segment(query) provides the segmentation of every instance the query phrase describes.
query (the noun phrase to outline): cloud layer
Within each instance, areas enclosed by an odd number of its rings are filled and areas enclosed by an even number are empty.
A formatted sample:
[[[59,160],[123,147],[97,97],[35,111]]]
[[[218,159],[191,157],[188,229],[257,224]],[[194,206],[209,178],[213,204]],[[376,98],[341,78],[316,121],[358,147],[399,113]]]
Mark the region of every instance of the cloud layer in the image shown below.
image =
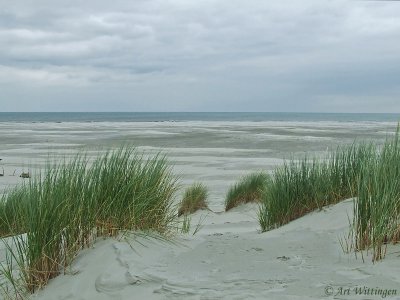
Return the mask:
[[[93,1],[60,1],[38,0],[25,2],[0,0],[0,103],[3,111],[261,111],[400,112],[400,54],[400,1],[325,1],[203,0],[197,1],[177,0]]]

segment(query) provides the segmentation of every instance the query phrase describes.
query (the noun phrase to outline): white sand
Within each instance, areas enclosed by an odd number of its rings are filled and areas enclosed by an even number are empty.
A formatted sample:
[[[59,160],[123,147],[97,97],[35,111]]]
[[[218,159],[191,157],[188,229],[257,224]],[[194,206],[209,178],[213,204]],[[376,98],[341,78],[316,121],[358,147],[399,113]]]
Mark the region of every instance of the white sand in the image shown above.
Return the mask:
[[[355,294],[354,287],[363,287],[387,289],[396,289],[398,295],[387,299],[400,299],[400,271],[399,246],[391,246],[386,258],[381,262],[373,264],[369,255],[364,263],[360,256],[356,259],[353,252],[345,255],[338,240],[348,233],[348,217],[352,210],[352,201],[348,200],[342,203],[308,215],[276,230],[264,233],[258,233],[259,227],[256,218],[257,206],[251,205],[242,206],[227,213],[215,213],[204,211],[196,213],[192,220],[193,225],[206,216],[201,229],[196,235],[183,235],[176,239],[175,244],[162,242],[153,239],[129,238],[130,245],[126,242],[113,239],[99,240],[93,248],[83,251],[78,257],[69,272],[75,275],[62,275],[55,279],[42,291],[32,298],[45,300],[64,299],[88,300],[117,299],[325,299],[383,299],[378,295],[368,297]],[[327,297],[324,290],[328,287],[332,287],[337,296]],[[345,289],[350,288],[350,295],[340,295],[341,287]]]

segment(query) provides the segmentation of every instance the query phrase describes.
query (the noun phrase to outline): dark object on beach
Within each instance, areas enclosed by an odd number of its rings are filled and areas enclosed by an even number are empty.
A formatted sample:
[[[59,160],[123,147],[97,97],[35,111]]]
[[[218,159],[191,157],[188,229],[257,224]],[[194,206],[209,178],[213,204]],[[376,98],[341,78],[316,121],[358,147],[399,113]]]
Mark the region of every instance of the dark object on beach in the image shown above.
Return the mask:
[[[290,259],[290,257],[284,256],[279,256],[281,257],[277,257],[277,259],[282,261],[286,261]]]
[[[0,177],[3,176],[4,176],[4,168],[2,168],[2,174],[1,172]],[[1,159],[0,158],[0,160],[1,160]]]
[[[22,178],[30,178],[30,176],[29,172],[24,172],[19,176]]]

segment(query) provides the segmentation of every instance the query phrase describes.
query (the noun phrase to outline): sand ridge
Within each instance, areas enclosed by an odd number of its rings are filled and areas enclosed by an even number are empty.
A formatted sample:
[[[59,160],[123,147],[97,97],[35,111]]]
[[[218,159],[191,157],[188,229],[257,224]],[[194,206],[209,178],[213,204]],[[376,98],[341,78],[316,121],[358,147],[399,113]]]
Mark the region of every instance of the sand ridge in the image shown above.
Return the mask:
[[[341,288],[369,287],[373,288],[398,289],[400,285],[398,246],[391,247],[386,258],[374,265],[366,254],[364,263],[359,255],[357,259],[353,253],[344,253],[339,242],[340,238],[346,235],[349,227],[348,216],[352,211],[352,199],[310,214],[292,222],[286,226],[261,234],[256,218],[257,206],[253,204],[245,205],[226,213],[215,213],[207,211],[197,212],[192,219],[193,224],[202,219],[202,229],[195,235],[179,235],[173,244],[151,238],[147,239],[140,237],[128,239],[129,243],[113,239],[99,240],[92,249],[83,250],[72,266],[70,275],[62,275],[50,282],[49,286],[31,299],[58,299],[96,300],[109,299],[325,299],[379,299],[380,296],[361,298],[353,292],[349,295],[340,295]],[[337,293],[336,297],[326,295],[327,286]],[[400,299],[399,295],[388,299]]]

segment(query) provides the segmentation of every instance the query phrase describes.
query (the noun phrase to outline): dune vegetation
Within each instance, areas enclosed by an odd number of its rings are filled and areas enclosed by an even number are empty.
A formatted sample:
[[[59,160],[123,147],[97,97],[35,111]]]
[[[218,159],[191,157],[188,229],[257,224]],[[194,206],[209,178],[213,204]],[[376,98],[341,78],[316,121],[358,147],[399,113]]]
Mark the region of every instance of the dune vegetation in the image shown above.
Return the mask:
[[[257,172],[245,176],[241,178],[238,182],[231,186],[227,193],[225,203],[225,212],[241,204],[252,202],[256,202],[261,201],[265,191],[269,177],[266,173],[261,172]]]
[[[360,144],[348,147],[340,148],[329,154],[327,158],[305,158],[301,160],[296,160],[292,159],[276,169],[270,181],[263,198],[260,214],[260,224],[263,231],[275,228],[285,224],[314,210],[319,209],[326,205],[336,203],[347,198],[354,197],[356,190],[358,177],[363,165],[375,154],[375,148],[369,144]]]
[[[327,157],[298,160],[291,160],[276,169],[270,179],[263,195],[259,211],[259,222],[263,232],[283,225],[312,211],[354,196],[354,215],[351,226],[351,236],[353,240],[348,242],[355,251],[373,248],[373,261],[378,260],[384,257],[386,244],[390,242],[397,243],[400,239],[400,183],[398,179],[400,175],[400,158],[399,129],[394,138],[389,138],[384,145],[362,143],[340,148],[328,154]]]
[[[109,152],[90,162],[85,155],[77,155],[74,159],[48,166],[44,172],[32,177],[26,184],[18,186],[4,195],[0,205],[0,232],[8,251],[6,261],[2,266],[2,271],[8,281],[3,287],[3,293],[13,298],[18,298],[27,292],[33,293],[66,269],[80,250],[92,244],[97,236],[115,236],[122,230],[135,230],[143,232],[156,232],[166,236],[172,229],[176,215],[172,209],[173,196],[177,189],[177,183],[168,166],[165,157],[159,155],[147,159],[131,148],[123,147],[118,150]]]
[[[373,260],[382,259],[386,253],[386,247],[388,243],[398,243],[400,240],[400,155],[399,129],[394,139],[390,139],[368,160],[363,164],[357,184],[357,200],[354,205],[354,211],[353,232],[354,242],[353,246],[355,250],[373,249]]]
[[[191,214],[197,211],[197,210],[204,209],[208,208],[207,201],[208,193],[208,189],[204,184],[200,183],[195,183],[186,189],[183,197],[180,203],[180,206],[178,212],[178,216],[185,214]]]

